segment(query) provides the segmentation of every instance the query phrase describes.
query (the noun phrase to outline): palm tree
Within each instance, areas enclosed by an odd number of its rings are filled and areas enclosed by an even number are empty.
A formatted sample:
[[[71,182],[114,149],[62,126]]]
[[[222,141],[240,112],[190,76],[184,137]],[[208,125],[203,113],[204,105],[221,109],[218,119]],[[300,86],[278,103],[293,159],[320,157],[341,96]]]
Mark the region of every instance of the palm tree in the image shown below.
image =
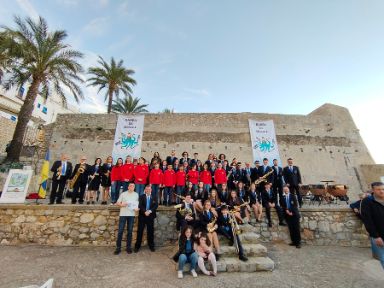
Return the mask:
[[[174,109],[172,108],[165,108],[159,113],[169,114],[173,114],[174,113]]]
[[[100,67],[90,67],[87,73],[94,76],[88,79],[89,85],[87,86],[99,86],[98,92],[105,88],[106,90],[105,101],[108,97],[108,113],[111,113],[113,100],[113,95],[115,95],[118,99],[120,91],[126,96],[130,96],[132,92],[130,85],[135,85],[136,81],[130,75],[134,74],[134,70],[126,69],[123,65],[123,60],[120,60],[117,64],[112,56],[110,64],[106,63],[104,59],[100,55],[98,63],[99,63]]]
[[[140,98],[135,97],[134,99],[130,94],[129,96],[123,99],[118,99],[113,101],[112,107],[112,111],[118,113],[126,113],[124,114],[133,113],[141,113],[148,112],[148,110],[144,109],[149,105],[147,104],[143,104],[139,105]]]
[[[40,93],[45,97],[49,96],[51,91],[55,91],[61,98],[63,105],[66,105],[66,96],[63,89],[63,86],[67,87],[72,94],[77,102],[84,97],[78,84],[84,81],[79,77],[79,73],[83,72],[82,66],[77,62],[84,54],[71,49],[69,45],[64,43],[67,34],[64,30],[48,31],[48,26],[46,21],[41,17],[35,21],[28,17],[23,20],[19,17],[15,17],[16,29],[12,29],[8,27],[2,27],[3,31],[1,33],[5,40],[0,42],[0,51],[6,51],[11,60],[11,64],[6,67],[9,75],[4,83],[5,90],[15,86],[19,88],[28,83],[29,85],[24,102],[19,112],[18,119],[9,151],[7,157],[7,161],[18,161],[21,152],[25,131],[32,114],[36,97]]]

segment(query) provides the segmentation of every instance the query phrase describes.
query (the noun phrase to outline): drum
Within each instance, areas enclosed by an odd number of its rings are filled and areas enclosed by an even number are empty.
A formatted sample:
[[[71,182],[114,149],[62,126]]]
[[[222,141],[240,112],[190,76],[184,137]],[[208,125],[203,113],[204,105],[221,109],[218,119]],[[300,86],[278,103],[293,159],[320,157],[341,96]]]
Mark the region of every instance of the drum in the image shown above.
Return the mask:
[[[331,195],[335,197],[343,197],[347,195],[348,187],[346,185],[340,184],[337,184],[333,185],[329,185],[328,188],[330,190],[328,190]]]
[[[313,185],[309,185],[310,190],[313,195],[318,196],[324,196],[326,195],[326,191],[325,186],[324,184],[311,184]]]

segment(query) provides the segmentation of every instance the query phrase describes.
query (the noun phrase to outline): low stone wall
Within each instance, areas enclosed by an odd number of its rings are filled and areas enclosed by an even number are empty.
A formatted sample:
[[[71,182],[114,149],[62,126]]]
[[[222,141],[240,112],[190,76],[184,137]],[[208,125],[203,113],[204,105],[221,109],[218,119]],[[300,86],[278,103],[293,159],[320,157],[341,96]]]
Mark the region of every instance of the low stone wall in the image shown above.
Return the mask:
[[[11,205],[0,205],[0,243],[14,245],[22,243],[34,243],[44,245],[56,245],[61,246],[72,245],[114,246],[116,241],[119,209],[115,207],[95,206],[84,206],[62,205],[58,206],[36,205]],[[302,236],[305,243],[313,245],[334,245],[364,247],[369,246],[368,237],[359,219],[347,208],[308,208],[302,210]],[[177,238],[177,232],[175,228],[175,209],[160,207],[155,222],[155,242],[157,246],[163,246],[174,242]],[[289,241],[288,228],[276,225],[272,228],[268,228],[266,223],[255,225],[255,232],[260,233],[262,241]],[[277,216],[273,214],[273,220],[277,225]],[[134,232],[133,242],[137,238]]]

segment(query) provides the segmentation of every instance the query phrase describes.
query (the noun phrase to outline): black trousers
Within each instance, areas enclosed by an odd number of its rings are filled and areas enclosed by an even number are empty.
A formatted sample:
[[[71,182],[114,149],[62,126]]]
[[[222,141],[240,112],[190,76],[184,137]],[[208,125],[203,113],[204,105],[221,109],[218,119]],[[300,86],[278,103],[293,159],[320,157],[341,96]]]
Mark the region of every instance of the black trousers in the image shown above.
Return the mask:
[[[217,232],[222,235],[234,243],[234,238],[231,227],[229,230],[228,230],[223,227],[224,226],[219,226]],[[239,248],[238,254],[239,256],[243,256],[244,255],[244,251],[240,240],[239,235],[236,234],[236,238],[238,245],[238,250]]]
[[[301,241],[300,226],[300,219],[298,216],[292,215],[294,216],[286,215],[286,220],[290,234],[290,237],[293,244],[298,245],[299,245]]]
[[[56,203],[58,203],[62,202],[62,197],[66,182],[66,178],[65,177],[61,177],[60,180],[53,180],[52,183],[50,198],[50,202],[52,205],[55,201],[56,198]]]
[[[279,202],[280,206],[282,206],[283,196],[282,187],[282,183],[276,182],[274,182],[273,185],[272,190],[273,188],[273,193],[275,197],[278,195],[279,195]]]
[[[78,197],[79,200],[78,201],[81,205],[84,201],[84,196],[86,188],[87,183],[86,182],[84,183],[78,181],[78,182],[75,183],[74,188],[72,194],[72,204],[75,204]]]
[[[138,220],[138,225],[137,236],[135,246],[138,250],[141,246],[143,234],[145,226],[147,227],[147,237],[148,245],[150,248],[154,248],[154,218],[151,216],[147,216],[139,215]]]
[[[290,184],[289,189],[290,189],[290,193],[294,195],[296,194],[298,201],[298,202],[300,206],[301,207],[303,203],[302,198],[302,197],[299,190],[299,186],[297,185]]]
[[[279,205],[275,205],[275,209],[278,216],[279,222],[280,223],[282,223],[284,219],[283,214],[283,212],[280,206]],[[272,208],[268,206],[267,206],[263,208],[265,208],[268,223],[272,224],[271,215],[271,210]]]

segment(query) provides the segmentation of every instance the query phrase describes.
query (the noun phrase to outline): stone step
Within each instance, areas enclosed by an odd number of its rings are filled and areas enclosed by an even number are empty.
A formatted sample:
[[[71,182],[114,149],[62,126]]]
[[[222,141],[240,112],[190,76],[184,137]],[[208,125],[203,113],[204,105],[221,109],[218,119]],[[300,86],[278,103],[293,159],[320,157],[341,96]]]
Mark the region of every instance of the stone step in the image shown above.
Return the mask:
[[[257,243],[259,241],[260,235],[253,232],[244,232],[246,233],[241,233],[239,236],[240,240],[242,244],[253,243]]]
[[[249,272],[270,271],[274,271],[274,262],[268,257],[248,257],[248,261],[244,262],[236,258],[232,257],[227,258],[222,256],[217,263],[218,272]],[[184,272],[188,272],[190,269],[190,265],[188,262],[184,267]],[[208,270],[211,270],[210,263],[206,264]],[[176,262],[175,268],[178,269],[178,265]],[[197,267],[196,271],[199,272],[200,269]]]
[[[248,244],[242,244],[244,252],[244,254],[248,257],[263,257],[267,256],[267,248],[264,246],[260,244],[253,244],[246,243]],[[221,257],[238,257],[238,255],[234,246],[222,245],[221,248]]]

